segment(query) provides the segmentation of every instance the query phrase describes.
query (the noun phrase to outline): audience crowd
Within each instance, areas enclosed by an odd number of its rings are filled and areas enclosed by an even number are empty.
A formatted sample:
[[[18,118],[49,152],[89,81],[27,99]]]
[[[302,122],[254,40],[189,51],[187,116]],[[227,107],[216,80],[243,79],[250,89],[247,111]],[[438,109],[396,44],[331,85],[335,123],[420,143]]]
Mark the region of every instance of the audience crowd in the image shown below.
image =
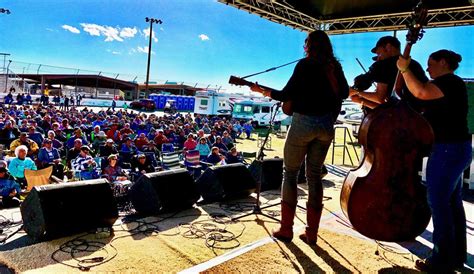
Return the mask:
[[[248,139],[253,129],[250,122],[244,123],[231,119],[179,113],[162,116],[119,109],[113,111],[111,109],[96,111],[86,107],[76,108],[71,106],[67,112],[62,106],[44,106],[40,105],[34,107],[26,105],[13,105],[0,107],[0,143],[4,160],[0,161],[0,190],[4,206],[18,206],[21,189],[25,189],[27,184],[24,175],[24,169],[41,169],[52,166],[54,176],[64,180],[90,179],[102,177],[107,178],[112,184],[135,179],[143,174],[158,170],[164,166],[160,164],[163,154],[179,154],[186,164],[186,155],[192,152],[199,156],[200,162],[209,165],[241,162],[242,158],[236,148],[236,139],[245,134]]]

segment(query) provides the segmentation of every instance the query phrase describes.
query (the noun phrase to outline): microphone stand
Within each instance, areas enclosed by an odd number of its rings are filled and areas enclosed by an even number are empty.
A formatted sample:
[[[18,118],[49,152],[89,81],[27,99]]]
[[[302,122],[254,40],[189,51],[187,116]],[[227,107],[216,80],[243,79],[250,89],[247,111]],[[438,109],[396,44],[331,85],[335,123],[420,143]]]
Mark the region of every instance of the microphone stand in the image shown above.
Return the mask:
[[[263,160],[265,155],[264,152],[265,146],[268,141],[270,133],[273,131],[274,121],[282,103],[277,101],[275,111],[271,115],[271,117],[265,138],[259,150],[257,158],[252,164],[257,165],[257,169],[259,174],[256,187],[257,198],[254,206],[252,212],[248,213],[235,217],[230,220],[234,221],[251,215],[257,214],[255,215],[261,215],[276,221],[280,223],[280,220],[274,217],[262,212],[262,208],[263,209],[269,208],[280,204],[281,202],[275,204],[267,205],[263,207],[260,206],[260,197],[262,180],[263,176],[262,173]]]

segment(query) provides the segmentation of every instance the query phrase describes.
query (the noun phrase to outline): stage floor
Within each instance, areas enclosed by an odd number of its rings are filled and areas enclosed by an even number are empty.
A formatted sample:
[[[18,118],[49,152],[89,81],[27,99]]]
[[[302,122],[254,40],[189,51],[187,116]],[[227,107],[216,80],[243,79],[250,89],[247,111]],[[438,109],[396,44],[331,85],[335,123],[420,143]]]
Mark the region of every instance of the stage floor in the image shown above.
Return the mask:
[[[291,273],[296,272],[378,272],[382,271],[407,273],[414,271],[414,259],[427,257],[431,248],[432,224],[428,226],[425,232],[414,241],[398,243],[386,243],[376,242],[361,235],[352,229],[339,207],[339,196],[343,178],[340,173],[330,169],[331,173],[324,179],[324,209],[318,241],[318,247],[309,247],[296,237],[291,244],[285,244],[270,237],[272,229],[278,227],[278,223],[264,216],[251,215],[234,222],[229,218],[251,210],[255,200],[254,196],[239,200],[196,206],[185,211],[140,219],[133,218],[122,213],[113,228],[115,232],[111,236],[93,233],[76,235],[47,242],[36,243],[21,230],[0,246],[0,263],[7,266],[17,272],[38,273],[44,272],[51,273],[81,272],[80,267],[91,272],[186,272],[190,273],[203,272],[260,272],[267,271]],[[465,189],[465,197],[464,204],[468,221],[468,262],[465,268],[467,272],[474,270],[474,191]],[[261,198],[262,206],[279,202],[279,190],[263,192]],[[0,215],[15,222],[21,220],[19,208],[0,210]],[[305,210],[298,209],[294,228],[296,233],[304,228]],[[299,185],[299,205],[304,205],[306,200],[306,186]],[[279,206],[274,206],[263,211],[279,219]],[[18,229],[19,225],[4,229],[3,235],[8,235]],[[100,257],[100,261],[86,260]]]

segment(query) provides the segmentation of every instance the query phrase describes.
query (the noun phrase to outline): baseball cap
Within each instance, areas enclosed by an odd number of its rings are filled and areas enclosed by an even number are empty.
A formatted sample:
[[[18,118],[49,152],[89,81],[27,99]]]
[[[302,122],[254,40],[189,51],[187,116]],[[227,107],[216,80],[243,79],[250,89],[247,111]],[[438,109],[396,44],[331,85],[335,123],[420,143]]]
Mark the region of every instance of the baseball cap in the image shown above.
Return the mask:
[[[371,51],[372,53],[376,53],[376,49],[379,47],[382,47],[388,44],[390,44],[395,47],[398,48],[400,48],[400,42],[396,37],[390,36],[383,36],[385,37],[381,37],[377,42],[375,46]]]
[[[113,139],[107,139],[107,141],[105,142],[110,143],[114,143]]]

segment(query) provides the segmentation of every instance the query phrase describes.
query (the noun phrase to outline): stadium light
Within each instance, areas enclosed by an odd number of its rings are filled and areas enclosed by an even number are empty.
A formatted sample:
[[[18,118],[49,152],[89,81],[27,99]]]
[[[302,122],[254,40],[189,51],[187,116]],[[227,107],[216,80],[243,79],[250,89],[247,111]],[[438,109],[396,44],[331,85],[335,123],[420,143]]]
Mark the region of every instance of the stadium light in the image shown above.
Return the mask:
[[[147,95],[148,91],[149,76],[150,68],[150,64],[152,48],[152,38],[153,34],[152,30],[153,26],[154,23],[158,24],[162,24],[162,21],[159,19],[151,18],[147,17],[146,16],[145,21],[150,23],[149,40],[148,53],[147,72],[145,85],[145,96]]]

